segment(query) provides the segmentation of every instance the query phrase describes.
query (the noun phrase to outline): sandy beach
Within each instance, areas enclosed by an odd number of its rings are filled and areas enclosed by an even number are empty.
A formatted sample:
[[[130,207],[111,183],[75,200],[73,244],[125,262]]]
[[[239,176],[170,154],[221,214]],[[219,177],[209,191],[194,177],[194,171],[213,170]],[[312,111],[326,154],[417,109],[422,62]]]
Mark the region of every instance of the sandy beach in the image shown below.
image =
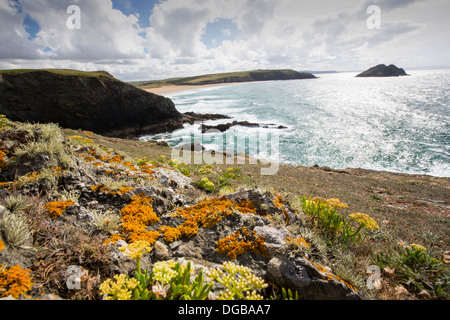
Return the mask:
[[[145,91],[153,93],[160,95],[168,94],[178,92],[192,90],[204,88],[217,87],[221,86],[234,85],[239,83],[222,83],[220,84],[198,85],[178,85],[164,86],[156,88],[144,89]]]

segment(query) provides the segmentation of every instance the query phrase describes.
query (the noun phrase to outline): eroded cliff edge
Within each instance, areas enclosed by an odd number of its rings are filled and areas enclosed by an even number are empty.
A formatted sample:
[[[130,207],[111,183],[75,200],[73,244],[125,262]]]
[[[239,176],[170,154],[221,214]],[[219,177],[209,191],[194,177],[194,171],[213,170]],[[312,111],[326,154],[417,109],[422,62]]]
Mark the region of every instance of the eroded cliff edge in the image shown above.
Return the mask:
[[[184,115],[178,112],[174,104],[170,99],[150,93],[123,82],[104,72],[82,72],[71,70],[56,71],[38,70],[19,70],[15,72],[0,72],[0,113],[4,114],[9,118],[16,121],[38,123],[56,123],[65,128],[89,130],[106,136],[125,137],[134,137],[145,134],[159,133],[175,130],[183,127],[183,123],[198,120],[221,118],[219,115]]]

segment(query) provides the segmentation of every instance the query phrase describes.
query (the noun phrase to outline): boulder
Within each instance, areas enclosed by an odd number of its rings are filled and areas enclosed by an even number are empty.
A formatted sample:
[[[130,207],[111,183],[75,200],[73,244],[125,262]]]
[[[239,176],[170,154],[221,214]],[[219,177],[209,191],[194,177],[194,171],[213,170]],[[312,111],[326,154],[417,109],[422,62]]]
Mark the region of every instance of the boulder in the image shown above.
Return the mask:
[[[297,291],[301,299],[310,300],[360,300],[361,298],[357,291],[344,281],[322,266],[314,264],[305,258],[280,255],[271,259],[268,263],[266,277],[281,287],[290,288],[293,292]]]

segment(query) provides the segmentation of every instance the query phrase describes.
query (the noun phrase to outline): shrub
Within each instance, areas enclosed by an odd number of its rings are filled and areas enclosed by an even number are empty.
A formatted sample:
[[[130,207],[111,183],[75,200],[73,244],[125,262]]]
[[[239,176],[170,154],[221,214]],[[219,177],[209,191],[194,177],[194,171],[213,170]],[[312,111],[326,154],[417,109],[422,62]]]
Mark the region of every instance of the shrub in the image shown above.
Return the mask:
[[[106,300],[159,300],[163,299],[170,300],[203,300],[207,299],[213,284],[203,282],[203,275],[201,270],[194,280],[191,280],[191,262],[186,265],[172,261],[174,260],[156,262],[151,273],[147,270],[143,273],[140,267],[140,257],[151,250],[149,243],[141,240],[130,245],[123,246],[120,250],[125,253],[131,258],[136,259],[137,267],[134,278],[121,274],[114,277],[115,282],[110,279],[107,280],[100,285],[100,289]]]
[[[4,223],[3,227],[5,236],[8,243],[13,246],[20,246],[32,239],[31,238],[32,234],[27,223],[25,219],[20,213],[14,214],[7,212],[4,216]]]
[[[302,207],[305,214],[312,217],[314,223],[322,228],[327,233],[340,242],[345,243],[350,240],[355,243],[363,243],[368,233],[363,236],[361,232],[364,229],[370,231],[379,229],[378,223],[366,214],[358,213],[350,215],[350,220],[347,220],[344,216],[337,212],[340,208],[348,208],[347,204],[343,203],[338,199],[331,199],[327,200],[320,198],[310,198],[303,197],[301,200]],[[357,223],[358,227],[354,228],[351,224],[352,220]]]
[[[204,178],[202,179],[197,184],[197,186],[204,190],[208,192],[213,192],[215,191],[215,187],[214,183],[212,183],[208,178]]]
[[[225,289],[221,293],[218,299],[221,300],[263,300],[263,297],[258,292],[258,291],[267,287],[268,285],[261,278],[254,276],[249,268],[242,266],[236,265],[230,262],[225,262],[221,268],[217,268],[208,272],[208,276],[222,285]]]
[[[28,199],[28,198],[20,194],[14,194],[16,195],[11,195],[5,198],[4,203],[5,208],[9,210],[11,213],[16,214],[22,212],[31,205]]]
[[[31,127],[30,142],[21,145],[15,150],[13,162],[17,165],[27,163],[36,158],[40,155],[45,154],[56,160],[58,164],[64,167],[68,167],[71,163],[71,157],[69,152],[64,145],[61,130],[57,124],[47,124],[38,126],[34,125]]]
[[[96,228],[105,232],[108,233],[113,231],[119,227],[121,223],[121,219],[120,215],[114,214],[110,212],[109,211],[105,213],[101,212],[98,210],[93,210],[91,211],[93,216],[94,222],[93,222]]]
[[[382,269],[388,267],[395,270],[394,276],[398,278],[403,284],[417,293],[426,290],[437,298],[443,298],[448,296],[450,290],[448,281],[450,277],[450,273],[447,266],[439,260],[434,258],[428,254],[427,249],[421,245],[413,244],[408,246],[400,245],[392,249],[385,253],[380,253],[373,257],[372,255],[372,262],[377,265]]]

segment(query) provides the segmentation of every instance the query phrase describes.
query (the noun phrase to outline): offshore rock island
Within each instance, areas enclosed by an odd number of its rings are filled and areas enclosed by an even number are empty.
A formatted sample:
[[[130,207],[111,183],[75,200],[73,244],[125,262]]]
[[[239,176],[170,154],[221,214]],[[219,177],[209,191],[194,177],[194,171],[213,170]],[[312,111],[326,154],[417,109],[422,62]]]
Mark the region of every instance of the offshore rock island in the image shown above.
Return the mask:
[[[390,64],[392,65],[387,66],[384,64],[380,64],[365,71],[357,75],[357,77],[391,77],[408,76],[408,75],[403,68],[398,68],[397,66]]]

